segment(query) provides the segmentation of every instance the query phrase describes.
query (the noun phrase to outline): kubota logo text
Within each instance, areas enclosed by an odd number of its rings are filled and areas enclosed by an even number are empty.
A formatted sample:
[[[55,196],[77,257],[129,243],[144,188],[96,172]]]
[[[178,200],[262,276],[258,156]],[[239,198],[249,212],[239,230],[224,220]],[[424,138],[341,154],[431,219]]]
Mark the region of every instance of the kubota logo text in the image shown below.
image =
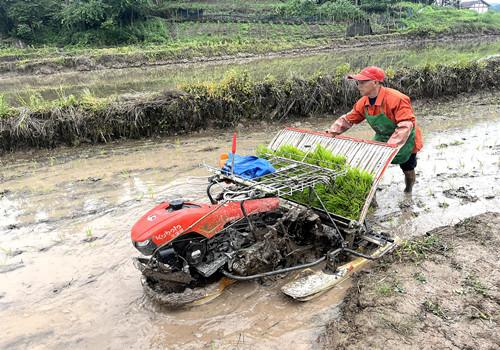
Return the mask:
[[[181,225],[177,225],[171,228],[171,229],[164,232],[155,236],[156,241],[160,241],[164,239],[169,236],[174,235],[176,236],[180,234],[183,230],[182,226]]]

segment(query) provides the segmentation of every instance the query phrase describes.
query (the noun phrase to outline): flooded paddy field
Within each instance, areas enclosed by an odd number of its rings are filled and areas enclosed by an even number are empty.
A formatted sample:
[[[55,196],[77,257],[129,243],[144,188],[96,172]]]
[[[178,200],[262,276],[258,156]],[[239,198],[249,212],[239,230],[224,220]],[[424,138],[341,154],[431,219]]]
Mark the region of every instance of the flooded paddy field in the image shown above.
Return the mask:
[[[130,228],[141,215],[161,200],[178,198],[206,200],[207,172],[198,165],[205,162],[214,164],[220,153],[229,150],[232,131],[211,130],[190,136],[119,142],[102,145],[19,152],[4,155],[0,160],[0,319],[2,326],[0,349],[124,348],[185,349],[213,348],[222,349],[317,349],[327,323],[340,317],[340,304],[351,282],[347,281],[314,301],[303,303],[294,302],[282,295],[278,288],[293,276],[271,281],[237,283],[227,288],[219,298],[199,307],[173,311],[154,304],[143,295],[139,273],[132,264],[132,257],[139,255],[130,242]],[[417,101],[414,106],[419,122],[425,133],[425,147],[419,156],[416,187],[412,200],[403,195],[403,177],[398,166],[391,166],[386,173],[377,195],[379,207],[369,219],[380,229],[403,238],[416,237],[435,227],[453,224],[461,219],[489,211],[498,213],[500,206],[500,96],[497,92],[473,95],[463,95],[447,100]],[[239,153],[252,155],[257,144],[267,143],[284,124],[243,125],[239,130]],[[333,122],[333,118],[311,119],[293,123],[298,127],[324,130]],[[352,136],[369,137],[371,132],[365,124],[349,132]]]
[[[459,62],[463,60],[480,59],[500,52],[500,41],[495,35],[478,42],[467,40],[453,42],[415,43],[407,43],[404,47],[398,46],[387,47],[382,50],[363,47],[355,49],[329,50],[313,53],[302,53],[264,57],[236,58],[225,61],[175,64],[134,68],[112,69],[93,71],[72,71],[47,75],[39,74],[26,75],[8,74],[0,76],[0,90],[9,104],[13,106],[30,105],[30,96],[35,96],[39,99],[48,101],[71,95],[79,96],[87,94],[98,97],[106,97],[115,95],[148,93],[177,88],[182,84],[220,80],[228,70],[247,71],[250,77],[260,81],[271,75],[277,78],[286,78],[300,76],[307,77],[319,72],[326,74],[334,74],[336,68],[348,62],[354,71],[367,65],[377,65],[383,68],[397,68],[405,66],[411,67],[420,65]]]

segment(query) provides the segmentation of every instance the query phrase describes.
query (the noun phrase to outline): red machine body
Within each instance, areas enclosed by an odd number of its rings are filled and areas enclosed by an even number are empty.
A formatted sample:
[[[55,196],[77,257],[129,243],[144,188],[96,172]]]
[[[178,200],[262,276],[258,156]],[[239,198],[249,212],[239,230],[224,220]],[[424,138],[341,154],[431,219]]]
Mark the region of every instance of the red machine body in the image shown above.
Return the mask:
[[[136,246],[142,242],[149,240],[157,247],[170,242],[176,238],[183,235],[194,232],[208,238],[211,238],[223,229],[227,223],[240,219],[244,216],[239,202],[231,202],[223,204],[207,204],[187,202],[176,203],[173,205],[168,202],[163,202],[149,211],[138,220],[132,228],[131,233],[132,240]],[[267,212],[279,207],[279,199],[275,197],[249,200],[244,202],[244,208],[248,215]]]

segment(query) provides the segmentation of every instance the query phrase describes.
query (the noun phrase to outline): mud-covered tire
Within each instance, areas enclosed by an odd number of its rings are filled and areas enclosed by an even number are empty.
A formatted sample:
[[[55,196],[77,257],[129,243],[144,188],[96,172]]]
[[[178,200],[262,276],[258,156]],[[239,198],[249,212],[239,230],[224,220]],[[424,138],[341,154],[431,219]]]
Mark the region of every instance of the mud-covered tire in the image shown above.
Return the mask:
[[[172,308],[178,308],[192,304],[218,292],[220,288],[220,283],[216,282],[202,287],[197,287],[193,289],[189,288],[184,289],[182,292],[175,292],[153,287],[148,279],[143,277],[141,281],[145,294],[154,302]]]

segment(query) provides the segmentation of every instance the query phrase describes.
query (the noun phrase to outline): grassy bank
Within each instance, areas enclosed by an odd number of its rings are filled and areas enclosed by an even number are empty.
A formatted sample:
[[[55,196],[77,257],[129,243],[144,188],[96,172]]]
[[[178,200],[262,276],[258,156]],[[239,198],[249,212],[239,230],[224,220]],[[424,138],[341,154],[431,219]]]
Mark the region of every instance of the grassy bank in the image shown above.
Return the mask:
[[[231,72],[221,81],[186,85],[178,92],[167,92],[149,97],[124,100],[98,99],[89,94],[78,99],[64,96],[57,100],[49,103],[34,98],[29,108],[12,108],[2,99],[0,103],[0,144],[3,151],[24,147],[52,147],[62,143],[72,145],[84,142],[97,143],[123,138],[136,138],[157,135],[170,135],[190,132],[210,127],[226,127],[235,125],[242,120],[280,120],[326,114],[340,108],[349,108],[359,96],[354,85],[343,78],[351,69],[347,65],[339,67],[333,75],[316,75],[309,78],[293,78],[282,80],[270,76],[263,80],[253,81],[247,74]],[[464,62],[451,65],[435,65],[387,71],[388,79],[387,85],[398,89],[413,97],[437,97],[481,89],[495,89],[500,87],[500,74],[498,58],[477,62]]]
[[[345,24],[332,23],[323,25],[309,24],[305,23],[297,24],[249,23],[191,22],[171,23],[157,18],[155,21],[159,27],[156,40],[151,39],[142,43],[105,47],[98,47],[90,45],[69,45],[62,47],[47,45],[22,49],[10,47],[0,48],[0,60],[4,61],[11,60],[23,60],[39,58],[59,57],[63,54],[73,56],[107,54],[129,54],[145,50],[151,51],[156,50],[178,49],[194,47],[199,48],[205,46],[209,47],[219,44],[225,44],[229,47],[247,42],[267,41],[274,42],[298,42],[309,39],[328,38],[343,36],[345,29]]]
[[[91,93],[100,98],[124,94],[154,93],[167,89],[176,89],[179,85],[198,83],[204,81],[220,81],[228,70],[247,71],[251,80],[264,80],[269,74],[282,79],[296,77],[308,77],[318,73],[331,74],[337,67],[349,62],[352,70],[360,69],[368,65],[376,65],[385,69],[431,65],[445,62],[452,64],[483,58],[500,52],[500,37],[485,37],[480,43],[473,40],[455,40],[451,43],[446,41],[429,41],[423,45],[421,40],[409,46],[399,44],[391,46],[385,45],[383,49],[368,48],[372,53],[366,56],[365,47],[341,50],[305,53],[298,55],[278,55],[272,58],[253,59],[249,60],[237,59],[209,64],[169,65],[146,68],[131,68],[116,70],[97,70],[89,72],[72,72],[63,74],[12,76],[2,78],[2,93],[10,105],[30,107],[29,103],[33,95],[37,95],[39,99],[52,100],[71,95],[78,97]]]
[[[141,30],[140,39],[119,43],[102,44],[97,41],[94,34],[81,34],[82,39],[74,43],[62,43],[51,41],[21,49],[15,48],[9,44],[0,45],[0,73],[11,72],[23,73],[39,72],[48,73],[65,69],[76,70],[84,70],[164,64],[169,62],[213,58],[224,56],[249,55],[325,46],[335,47],[339,45],[351,43],[351,39],[345,42],[346,29],[353,20],[334,20],[318,23],[304,21],[295,23],[264,21],[242,22],[237,18],[232,21],[175,21],[158,17],[151,17],[136,25]],[[410,39],[443,35],[500,33],[500,12],[493,12],[480,15],[472,11],[420,5],[408,3],[397,3],[382,13],[367,13],[375,36],[365,36],[367,41],[387,40],[396,35],[401,35]],[[221,11],[221,3],[199,2],[181,2],[166,3],[167,9],[179,7],[188,9],[192,6],[207,10],[214,7]],[[286,18],[277,10],[270,11],[270,3],[252,3],[236,2],[235,7],[242,11],[246,8],[259,10],[278,12],[276,16]],[[231,8],[227,8],[226,13],[231,14]],[[389,33],[388,37],[379,36]]]
[[[177,23],[166,29],[164,35],[169,38],[163,42],[143,45],[134,45],[106,48],[66,47],[62,49],[53,47],[45,47],[25,50],[8,48],[0,51],[0,73],[12,72],[21,73],[30,73],[39,71],[47,73],[68,69],[73,70],[86,70],[154,65],[191,60],[216,58],[224,56],[253,55],[297,49],[309,48],[330,45],[332,38],[341,36],[346,28],[340,24],[317,25],[303,24],[292,25],[280,24],[248,23]]]
[[[68,51],[45,48],[42,52],[34,51],[25,54],[30,57],[19,59],[17,55],[0,57],[0,73],[33,74],[50,74],[65,71],[86,71],[108,69],[166,65],[170,64],[204,62],[252,57],[270,54],[284,55],[350,48],[365,48],[376,53],[376,47],[387,45],[409,45],[417,43],[463,40],[477,40],[477,34],[466,33],[454,35],[442,34],[435,34],[424,36],[416,36],[410,33],[406,34],[399,34],[395,33],[351,38],[332,38],[328,35],[300,40],[284,35],[282,39],[271,39],[265,40],[255,39],[228,41],[215,40],[211,42],[185,42],[172,45],[140,47],[134,46],[104,49],[89,49]],[[488,39],[496,38],[500,34],[500,30],[482,34]]]
[[[260,27],[260,31],[273,32],[273,25],[290,24],[321,24],[328,25],[341,24],[344,28],[360,20],[369,19],[374,33],[417,31],[422,33],[433,32],[484,30],[498,28],[500,24],[500,14],[495,12],[480,15],[472,11],[438,6],[429,6],[396,0],[363,0],[354,2],[350,0],[328,0],[320,1],[298,0],[270,1],[265,0],[205,1],[150,1],[146,0],[126,1],[101,0],[97,1],[77,1],[35,0],[29,1],[11,0],[0,3],[0,36],[7,38],[10,43],[20,40],[26,45],[38,46],[43,45],[63,47],[68,45],[90,47],[159,44],[167,44],[178,39],[177,33],[185,31],[185,27],[195,27],[200,25],[204,27],[203,33],[191,33],[187,38],[192,39],[202,38],[206,33],[221,39],[228,36],[228,28],[236,28],[245,35],[245,29],[238,28],[244,23]]]

